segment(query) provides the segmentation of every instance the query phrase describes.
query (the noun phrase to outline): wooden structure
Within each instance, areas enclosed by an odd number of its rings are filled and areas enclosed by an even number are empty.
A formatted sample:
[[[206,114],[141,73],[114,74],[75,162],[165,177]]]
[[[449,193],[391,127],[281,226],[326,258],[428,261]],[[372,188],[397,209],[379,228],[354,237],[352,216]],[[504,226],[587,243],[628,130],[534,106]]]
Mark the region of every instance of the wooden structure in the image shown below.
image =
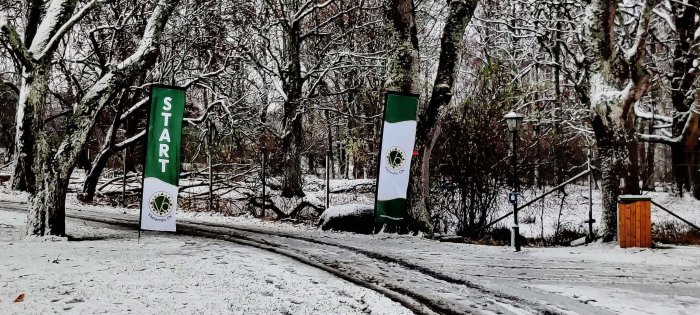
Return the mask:
[[[651,198],[646,196],[628,195],[619,196],[618,209],[618,239],[620,248],[640,247],[650,248],[652,244],[651,229]]]

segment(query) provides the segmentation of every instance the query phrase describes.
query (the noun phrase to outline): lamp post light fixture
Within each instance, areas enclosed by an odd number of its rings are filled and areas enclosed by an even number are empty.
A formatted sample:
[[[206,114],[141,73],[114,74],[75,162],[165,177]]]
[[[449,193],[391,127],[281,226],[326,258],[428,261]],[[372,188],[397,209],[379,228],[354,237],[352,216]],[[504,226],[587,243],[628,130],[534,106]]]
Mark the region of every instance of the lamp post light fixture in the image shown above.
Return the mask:
[[[512,186],[513,190],[509,195],[509,200],[513,205],[513,225],[511,229],[511,245],[515,251],[520,251],[520,237],[518,221],[518,197],[519,189],[517,173],[517,149],[516,144],[518,131],[519,131],[525,118],[524,115],[511,111],[503,117],[507,124],[508,129],[512,134],[512,161],[513,173]]]

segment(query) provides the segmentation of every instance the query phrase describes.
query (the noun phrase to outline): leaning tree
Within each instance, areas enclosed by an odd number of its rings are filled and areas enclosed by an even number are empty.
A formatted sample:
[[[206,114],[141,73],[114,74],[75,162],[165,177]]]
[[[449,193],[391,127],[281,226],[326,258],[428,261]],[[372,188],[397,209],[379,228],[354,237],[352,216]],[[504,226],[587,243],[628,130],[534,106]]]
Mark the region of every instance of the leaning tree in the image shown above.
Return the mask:
[[[104,106],[113,99],[116,93],[131,83],[134,77],[147,69],[155,63],[159,52],[159,39],[178,0],[160,0],[156,3],[145,27],[141,38],[133,52],[122,60],[109,65],[106,71],[100,72],[98,78],[73,105],[72,111],[67,114],[65,130],[56,142],[51,131],[43,122],[47,106],[46,95],[52,62],[52,55],[63,38],[81,18],[85,16],[99,1],[92,1],[82,6],[78,12],[74,13],[77,1],[66,0],[62,1],[55,0],[50,2],[30,46],[26,47],[20,40],[14,29],[6,25],[2,27],[6,40],[10,43],[17,58],[22,62],[24,75],[18,110],[24,112],[24,117],[18,114],[18,138],[22,135],[27,138],[22,141],[23,145],[31,144],[31,160],[18,162],[19,166],[31,162],[30,169],[33,175],[27,185],[30,195],[27,229],[28,235],[65,235],[65,199],[71,173],[94,125],[97,115]],[[18,155],[22,159],[26,159],[26,155]]]

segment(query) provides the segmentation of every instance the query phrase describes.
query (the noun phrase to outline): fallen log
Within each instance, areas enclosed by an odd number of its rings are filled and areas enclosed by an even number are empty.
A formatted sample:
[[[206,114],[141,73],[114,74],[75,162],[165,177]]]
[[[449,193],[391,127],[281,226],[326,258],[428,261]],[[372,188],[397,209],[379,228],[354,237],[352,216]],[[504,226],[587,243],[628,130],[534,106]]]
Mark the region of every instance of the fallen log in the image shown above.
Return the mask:
[[[317,226],[324,230],[332,230],[352,232],[363,234],[372,234],[374,227],[374,205],[352,204],[333,206],[326,209],[320,217]]]

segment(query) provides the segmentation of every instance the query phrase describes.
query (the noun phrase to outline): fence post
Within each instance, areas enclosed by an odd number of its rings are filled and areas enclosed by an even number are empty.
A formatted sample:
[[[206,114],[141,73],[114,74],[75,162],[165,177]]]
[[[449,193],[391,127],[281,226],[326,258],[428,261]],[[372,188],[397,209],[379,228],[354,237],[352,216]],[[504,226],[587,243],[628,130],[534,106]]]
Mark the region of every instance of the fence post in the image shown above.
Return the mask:
[[[123,158],[122,156],[123,164],[123,170],[122,187],[121,202],[123,207],[126,207],[126,201],[125,196],[126,192],[127,164],[127,156],[128,146],[125,146],[123,150]],[[126,134],[128,124],[128,120],[127,120],[124,126],[124,134],[126,140]]]
[[[262,206],[261,217],[265,218],[266,193],[266,161],[267,157],[266,152],[266,148],[264,145],[262,148],[262,177]]]
[[[207,116],[207,156],[208,178],[208,184],[209,188],[208,199],[208,210],[210,213],[213,209],[213,181],[212,158],[212,145],[213,141],[212,125],[211,120]]]

